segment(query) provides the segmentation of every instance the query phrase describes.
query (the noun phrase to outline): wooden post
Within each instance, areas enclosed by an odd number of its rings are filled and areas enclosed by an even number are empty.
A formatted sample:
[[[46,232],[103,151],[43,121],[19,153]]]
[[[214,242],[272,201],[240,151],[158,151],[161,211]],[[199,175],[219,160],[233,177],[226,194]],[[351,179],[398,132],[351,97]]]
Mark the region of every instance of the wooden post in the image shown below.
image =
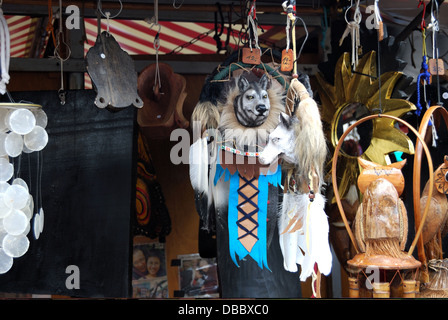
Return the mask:
[[[416,296],[416,280],[403,280],[403,298],[415,298]]]
[[[389,298],[390,296],[390,284],[387,282],[374,282],[373,285],[373,298]]]
[[[359,298],[359,292],[360,286],[358,278],[353,277],[349,277],[348,279],[349,283],[349,297],[352,298]]]

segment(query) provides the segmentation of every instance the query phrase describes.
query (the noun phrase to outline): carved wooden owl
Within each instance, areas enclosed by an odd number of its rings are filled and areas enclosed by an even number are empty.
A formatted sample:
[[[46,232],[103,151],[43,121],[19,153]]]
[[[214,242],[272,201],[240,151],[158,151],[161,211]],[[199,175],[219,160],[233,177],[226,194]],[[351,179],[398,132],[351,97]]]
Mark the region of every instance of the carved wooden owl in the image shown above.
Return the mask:
[[[354,233],[359,247],[364,253],[366,249],[366,243],[371,240],[388,240],[393,239],[398,241],[401,250],[403,250],[407,239],[407,231],[408,223],[406,210],[403,201],[399,198],[404,188],[404,179],[401,169],[405,164],[406,160],[386,166],[377,164],[358,158],[360,164],[363,169],[358,178],[358,186],[363,195],[363,199],[357,211],[354,223]]]

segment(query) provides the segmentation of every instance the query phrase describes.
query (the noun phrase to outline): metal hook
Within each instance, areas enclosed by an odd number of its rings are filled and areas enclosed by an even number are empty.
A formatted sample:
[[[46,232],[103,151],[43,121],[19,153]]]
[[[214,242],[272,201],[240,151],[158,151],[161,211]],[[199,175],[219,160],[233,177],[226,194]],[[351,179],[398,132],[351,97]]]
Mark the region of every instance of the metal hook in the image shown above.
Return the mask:
[[[107,18],[106,14],[103,13],[102,8],[101,0],[98,0],[97,5],[97,9],[103,16]],[[108,18],[113,19],[119,16],[121,13],[123,9],[123,4],[121,0],[118,0],[120,4],[120,9],[117,14],[111,17]],[[110,13],[109,14],[110,16]]]
[[[58,94],[60,101],[61,105],[65,105],[66,101],[66,91],[62,89],[60,89],[58,90]]]
[[[173,3],[173,7],[176,9],[180,9],[183,4],[184,0],[182,0],[180,4],[177,6],[176,5],[176,0],[174,0]]]

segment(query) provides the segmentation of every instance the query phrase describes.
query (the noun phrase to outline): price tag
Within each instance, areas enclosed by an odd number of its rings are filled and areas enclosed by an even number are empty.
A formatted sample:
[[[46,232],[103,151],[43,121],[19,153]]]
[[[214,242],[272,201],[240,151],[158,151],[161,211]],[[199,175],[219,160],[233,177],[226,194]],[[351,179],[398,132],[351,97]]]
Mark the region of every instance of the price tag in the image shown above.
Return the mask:
[[[382,41],[384,38],[384,29],[383,22],[381,21],[379,21],[379,25],[378,32],[379,41]]]
[[[286,72],[292,71],[293,69],[294,56],[293,55],[293,50],[289,49],[288,52],[285,48],[282,52],[281,63],[281,71]]]
[[[243,48],[242,55],[242,62],[245,63],[250,64],[257,65],[261,63],[261,53],[260,49],[254,48],[252,50],[249,48]]]
[[[444,65],[444,61],[441,59],[429,59],[428,63],[429,71],[431,75],[435,75],[440,74],[438,75],[443,75],[445,74]]]

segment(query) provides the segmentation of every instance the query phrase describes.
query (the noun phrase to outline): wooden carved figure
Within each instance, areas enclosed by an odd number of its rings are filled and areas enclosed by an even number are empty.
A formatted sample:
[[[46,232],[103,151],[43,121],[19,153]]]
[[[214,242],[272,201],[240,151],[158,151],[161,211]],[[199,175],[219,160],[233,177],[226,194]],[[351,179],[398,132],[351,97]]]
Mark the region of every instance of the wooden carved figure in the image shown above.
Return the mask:
[[[448,230],[447,222],[448,218],[448,201],[446,196],[448,193],[448,156],[445,156],[444,161],[434,173],[434,187],[431,199],[430,200],[430,208],[428,212],[428,216],[422,232],[423,243],[425,244],[425,251],[427,260],[444,258],[441,249],[441,239],[447,234]],[[425,207],[428,200],[429,186],[427,181],[420,200],[421,208]]]
[[[429,197],[429,180],[426,184],[420,199],[421,208],[425,207],[429,198],[429,209],[426,222],[423,227],[422,236],[427,261],[428,259],[429,281],[423,287],[421,291],[420,297],[433,298],[444,298],[448,297],[448,260],[443,258],[442,244],[442,240],[448,232],[448,201],[447,197],[448,191],[448,156],[444,156],[444,162],[437,169],[434,173],[434,180],[432,197]]]
[[[352,229],[358,247],[361,252],[347,262],[351,267],[358,271],[358,275],[365,272],[367,268],[376,273],[377,277],[373,273],[373,281],[369,277],[366,282],[366,289],[373,289],[373,297],[389,297],[391,293],[391,286],[397,283],[392,281],[405,277],[394,277],[401,271],[416,270],[421,263],[403,251],[407,240],[408,224],[406,208],[400,196],[404,188],[404,180],[401,169],[405,164],[406,160],[386,166],[376,164],[372,162],[358,158],[359,163],[363,170],[358,177],[358,186],[364,197],[358,209]],[[358,284],[351,288],[351,297],[359,296],[359,281],[359,277],[351,277],[351,282]],[[398,290],[402,290],[406,287],[412,287],[411,291],[415,292],[415,282],[412,278],[406,280]]]

